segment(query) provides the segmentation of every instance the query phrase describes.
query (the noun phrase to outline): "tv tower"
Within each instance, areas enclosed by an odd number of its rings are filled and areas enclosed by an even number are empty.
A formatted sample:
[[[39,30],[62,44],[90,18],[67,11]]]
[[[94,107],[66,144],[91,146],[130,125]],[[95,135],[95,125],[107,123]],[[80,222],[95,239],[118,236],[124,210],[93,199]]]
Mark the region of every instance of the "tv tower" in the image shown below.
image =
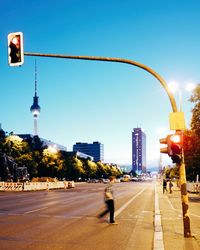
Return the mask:
[[[30,108],[31,113],[32,112],[34,120],[34,136],[37,136],[38,134],[38,117],[40,113],[41,108],[40,107],[38,103],[39,97],[37,95],[37,65],[35,60],[35,94],[33,98],[33,104]]]

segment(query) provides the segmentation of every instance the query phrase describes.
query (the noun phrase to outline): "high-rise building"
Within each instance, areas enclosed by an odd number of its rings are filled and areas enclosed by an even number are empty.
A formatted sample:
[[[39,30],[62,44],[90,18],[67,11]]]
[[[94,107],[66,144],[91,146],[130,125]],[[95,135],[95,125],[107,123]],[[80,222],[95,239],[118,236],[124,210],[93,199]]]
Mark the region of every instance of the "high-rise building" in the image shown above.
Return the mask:
[[[73,151],[78,151],[91,156],[93,157],[95,162],[102,161],[104,161],[104,145],[99,142],[96,141],[91,144],[89,143],[84,143],[78,142],[74,145],[73,146]]]
[[[141,128],[134,128],[132,134],[132,172],[140,173],[142,172],[146,172],[146,135],[142,130]]]

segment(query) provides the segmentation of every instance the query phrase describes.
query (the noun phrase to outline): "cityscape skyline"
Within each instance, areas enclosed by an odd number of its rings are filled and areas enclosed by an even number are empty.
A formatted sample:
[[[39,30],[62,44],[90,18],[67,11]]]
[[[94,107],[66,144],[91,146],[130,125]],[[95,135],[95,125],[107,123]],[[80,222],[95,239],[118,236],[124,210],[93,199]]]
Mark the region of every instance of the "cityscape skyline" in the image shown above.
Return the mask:
[[[1,90],[3,94],[0,101],[1,111],[0,123],[3,129],[9,132],[13,131],[17,134],[30,134],[33,130],[32,118],[29,107],[33,92],[35,57],[25,56],[25,63],[20,67],[9,67],[7,61],[7,36],[9,32],[21,31],[24,35],[24,52],[56,53],[74,55],[103,56],[109,57],[126,58],[142,63],[150,67],[160,74],[168,83],[173,80],[179,82],[182,93],[182,108],[185,113],[187,128],[190,124],[192,104],[188,100],[190,93],[184,91],[187,82],[199,83],[199,44],[200,36],[197,31],[199,26],[198,11],[200,5],[197,1],[183,2],[169,0],[165,3],[156,0],[139,2],[135,1],[79,1],[67,1],[61,0],[58,5],[51,1],[34,1],[34,3],[23,0],[17,3],[12,0],[9,2],[3,1],[1,5],[2,13],[0,17],[1,23],[6,23],[0,28],[1,38],[0,48],[2,57],[0,61],[2,83]],[[38,71],[38,91],[40,98],[41,111],[38,132],[39,136],[56,142],[67,147],[70,151],[74,143],[81,141],[85,142],[100,141],[104,146],[104,161],[108,162],[131,165],[131,132],[134,127],[141,127],[147,136],[147,167],[158,166],[160,157],[160,146],[159,139],[174,131],[169,131],[169,113],[172,111],[168,96],[158,81],[148,73],[138,68],[123,64],[87,61],[57,59],[37,57]],[[163,164],[171,164],[169,157],[163,156]],[[18,17],[14,23],[12,17],[18,12]],[[179,107],[178,95],[176,92],[175,96]]]

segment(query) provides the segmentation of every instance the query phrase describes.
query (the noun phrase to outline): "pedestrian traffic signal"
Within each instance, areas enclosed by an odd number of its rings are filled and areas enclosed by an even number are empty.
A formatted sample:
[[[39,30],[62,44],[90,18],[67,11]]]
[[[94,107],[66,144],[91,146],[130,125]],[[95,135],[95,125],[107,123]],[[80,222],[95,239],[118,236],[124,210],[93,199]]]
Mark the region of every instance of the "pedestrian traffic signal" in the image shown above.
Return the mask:
[[[8,34],[8,62],[10,66],[19,66],[23,64],[24,63],[24,59],[23,42],[23,33],[21,32],[14,32],[16,33],[12,33]]]
[[[173,163],[180,163],[182,159],[182,147],[183,143],[182,136],[180,132],[177,132],[174,134],[167,135],[167,137],[159,140],[161,144],[166,144],[166,147],[162,148],[160,148],[160,153],[164,153],[168,154],[171,158]]]
[[[173,163],[180,163],[182,159],[182,153],[183,145],[182,134],[179,132],[177,132],[173,135],[171,135],[170,140],[171,141],[170,146],[170,156],[172,159]]]

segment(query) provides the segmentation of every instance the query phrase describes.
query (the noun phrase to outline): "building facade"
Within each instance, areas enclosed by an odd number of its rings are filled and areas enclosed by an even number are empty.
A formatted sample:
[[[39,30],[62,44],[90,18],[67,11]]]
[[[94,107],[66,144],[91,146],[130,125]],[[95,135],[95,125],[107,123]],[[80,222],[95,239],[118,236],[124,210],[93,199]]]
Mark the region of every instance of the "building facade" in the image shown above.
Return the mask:
[[[104,159],[104,145],[99,142],[96,141],[91,144],[89,143],[84,143],[78,142],[74,145],[73,146],[73,151],[77,152],[75,151],[81,152],[88,155],[92,156],[94,158],[94,162],[102,161],[103,163]]]
[[[139,174],[143,172],[146,172],[146,135],[142,130],[141,128],[134,128],[132,132],[132,172],[137,172],[135,173]]]

